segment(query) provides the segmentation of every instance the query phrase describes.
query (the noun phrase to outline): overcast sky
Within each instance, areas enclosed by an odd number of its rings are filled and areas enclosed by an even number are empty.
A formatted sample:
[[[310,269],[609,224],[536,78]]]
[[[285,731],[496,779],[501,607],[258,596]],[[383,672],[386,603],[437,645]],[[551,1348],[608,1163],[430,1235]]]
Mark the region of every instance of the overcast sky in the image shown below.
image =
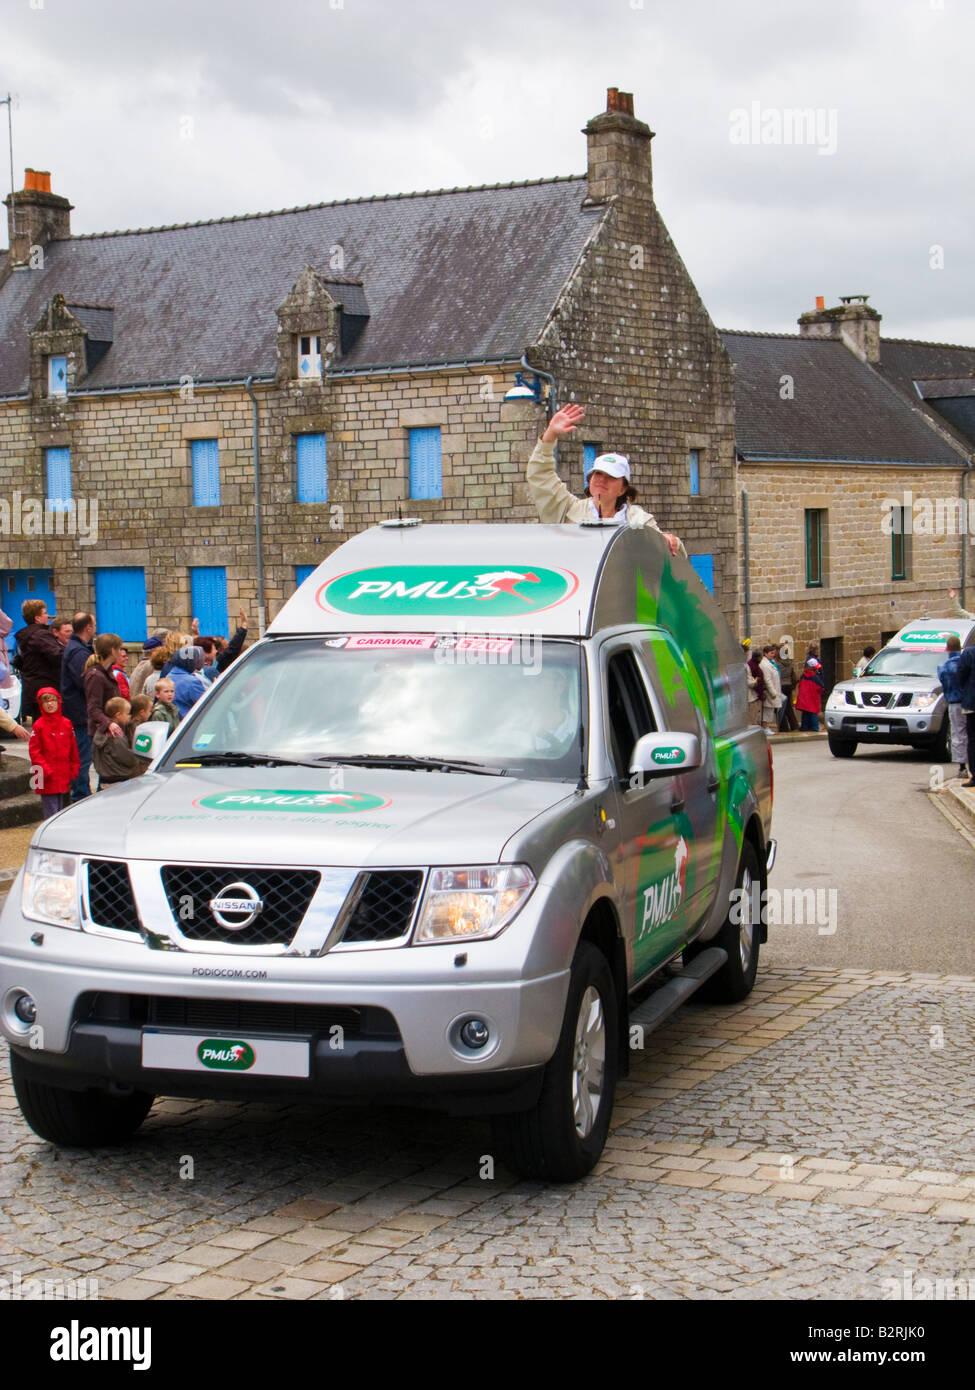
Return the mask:
[[[13,91],[15,182],[22,188],[24,166],[51,170],[53,191],[71,198],[76,233],[150,226],[361,196],[584,173],[587,162],[582,125],[604,108],[607,86],[633,92],[636,115],[652,126],[656,202],[713,318],[720,327],[794,332],[796,318],[822,294],[831,305],[844,293],[869,293],[886,335],[975,344],[971,79],[975,10],[967,0],[471,0],[0,0],[0,98]],[[790,111],[812,109],[818,125],[801,129],[804,143],[784,143]]]

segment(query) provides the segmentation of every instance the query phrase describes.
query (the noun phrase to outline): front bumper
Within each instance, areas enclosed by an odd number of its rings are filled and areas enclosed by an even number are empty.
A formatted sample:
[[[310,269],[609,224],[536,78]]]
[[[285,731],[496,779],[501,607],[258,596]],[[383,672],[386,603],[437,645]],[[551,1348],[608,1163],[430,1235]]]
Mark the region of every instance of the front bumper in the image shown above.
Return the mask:
[[[875,712],[871,710],[845,706],[838,710],[827,709],[825,713],[826,730],[836,737],[861,742],[871,742],[921,745],[934,742],[939,735],[944,717],[944,706],[936,705],[928,710],[912,710],[906,707],[891,712],[885,711]]]
[[[246,1095],[289,1093],[333,1099],[417,1097],[446,1087],[458,1093],[517,1086],[552,1057],[560,1032],[570,974],[566,967],[533,974],[524,965],[544,905],[541,893],[498,939],[481,942],[329,954],[319,958],[201,953],[150,949],[142,939],[126,940],[39,924],[22,916],[18,879],[0,919],[0,1033],[34,1062],[79,1077],[118,1082],[159,1094]],[[141,1066],[141,1037],[144,1027],[250,1041],[266,1037],[306,1039],[310,1048],[310,1075],[299,1080],[202,1071],[157,1072]],[[335,1049],[329,1028],[304,1023],[268,1028],[260,1022],[274,1007],[352,1012],[367,1021]],[[244,1008],[239,1025],[183,1028],[153,1021],[183,1007],[194,1009],[210,1005],[217,1020],[224,1009]],[[458,1039],[459,1025],[469,1016],[485,1020],[491,1030],[488,1044],[479,1051],[466,1050]],[[33,998],[38,1012],[33,1029],[17,1020],[12,1003],[22,991]]]

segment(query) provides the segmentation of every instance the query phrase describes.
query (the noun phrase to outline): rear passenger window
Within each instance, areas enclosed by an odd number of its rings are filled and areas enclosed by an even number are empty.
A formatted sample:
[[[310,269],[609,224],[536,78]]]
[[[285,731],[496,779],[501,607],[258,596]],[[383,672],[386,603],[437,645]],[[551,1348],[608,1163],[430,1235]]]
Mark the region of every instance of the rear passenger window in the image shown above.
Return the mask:
[[[612,655],[608,665],[607,686],[611,753],[619,779],[628,780],[633,749],[639,738],[657,730],[644,683],[632,652],[625,650]]]

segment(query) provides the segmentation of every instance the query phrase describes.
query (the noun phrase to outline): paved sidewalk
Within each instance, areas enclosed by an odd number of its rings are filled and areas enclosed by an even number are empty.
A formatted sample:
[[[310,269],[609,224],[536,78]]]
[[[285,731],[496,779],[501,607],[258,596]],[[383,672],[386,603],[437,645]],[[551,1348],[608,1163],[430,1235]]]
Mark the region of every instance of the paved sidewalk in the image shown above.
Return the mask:
[[[488,1124],[411,1112],[160,1101],[135,1140],[116,1150],[58,1152],[28,1131],[15,1107],[5,1060],[0,1075],[0,1273],[42,1280],[95,1279],[101,1298],[169,1299],[498,1298],[878,1298],[910,1278],[975,1278],[975,1171],[970,1118],[975,1097],[975,978],[847,970],[764,971],[750,999],[736,1006],[687,1006],[648,1040],[620,1090],[610,1142],[594,1175],[571,1188],[517,1181],[493,1164]]]

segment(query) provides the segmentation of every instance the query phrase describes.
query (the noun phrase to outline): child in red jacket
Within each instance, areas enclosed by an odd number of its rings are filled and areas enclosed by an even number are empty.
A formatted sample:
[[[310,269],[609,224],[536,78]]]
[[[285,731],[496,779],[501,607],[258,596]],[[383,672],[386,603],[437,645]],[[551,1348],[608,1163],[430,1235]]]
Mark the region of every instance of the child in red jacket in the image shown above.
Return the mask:
[[[38,690],[37,701],[42,714],[34,721],[28,749],[31,765],[31,786],[41,797],[43,814],[45,819],[64,807],[72,783],[78,775],[80,764],[79,754],[72,724],[61,712],[61,697],[58,691],[48,685]]]

